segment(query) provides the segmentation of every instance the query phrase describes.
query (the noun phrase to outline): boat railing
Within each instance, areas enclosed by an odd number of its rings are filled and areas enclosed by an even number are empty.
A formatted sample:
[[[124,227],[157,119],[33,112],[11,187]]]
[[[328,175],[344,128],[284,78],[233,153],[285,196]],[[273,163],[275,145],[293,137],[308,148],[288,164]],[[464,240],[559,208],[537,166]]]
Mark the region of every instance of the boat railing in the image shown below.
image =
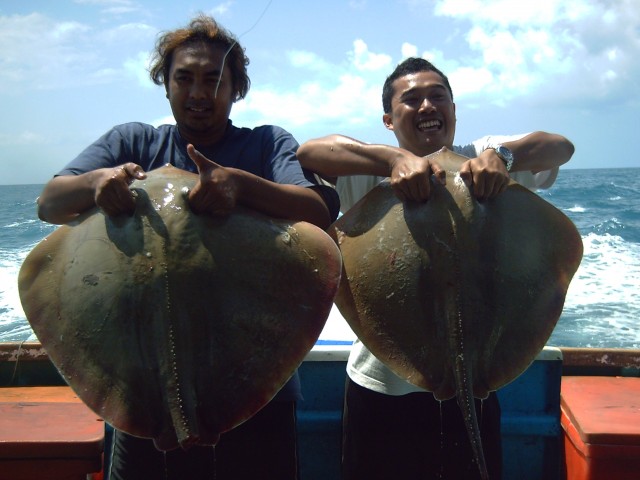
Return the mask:
[[[560,390],[562,375],[640,376],[640,350],[632,349],[545,347],[524,374],[498,391],[502,410],[504,472],[509,475],[505,478],[533,479],[542,478],[552,479],[561,478],[562,457],[561,450],[562,432],[560,424]],[[339,478],[341,433],[341,420],[347,360],[351,344],[338,342],[334,344],[318,344],[309,352],[300,368],[304,399],[298,405],[298,425],[301,478],[307,480]],[[47,386],[64,385],[64,381],[51,362],[45,350],[39,342],[1,342],[0,347],[0,386]],[[107,426],[107,438],[111,432]]]

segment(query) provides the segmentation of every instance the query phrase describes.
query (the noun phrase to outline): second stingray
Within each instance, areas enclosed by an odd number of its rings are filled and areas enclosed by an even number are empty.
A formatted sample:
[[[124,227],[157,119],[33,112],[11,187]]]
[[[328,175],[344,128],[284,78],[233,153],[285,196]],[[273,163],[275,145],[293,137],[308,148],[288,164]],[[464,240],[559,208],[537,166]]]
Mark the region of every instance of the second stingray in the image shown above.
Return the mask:
[[[388,181],[380,184],[330,227],[329,232],[339,246],[343,257],[343,274],[336,301],[341,313],[367,348],[402,378],[433,393],[438,401],[458,397],[480,468],[486,474],[472,397],[482,398],[515,379],[530,365],[549,338],[561,314],[569,284],[581,261],[583,248],[580,235],[571,221],[560,210],[513,181],[503,194],[480,203],[456,173],[467,159],[445,149],[433,155],[433,160],[447,170],[446,187],[433,183],[430,199],[424,203],[403,203],[396,198]]]

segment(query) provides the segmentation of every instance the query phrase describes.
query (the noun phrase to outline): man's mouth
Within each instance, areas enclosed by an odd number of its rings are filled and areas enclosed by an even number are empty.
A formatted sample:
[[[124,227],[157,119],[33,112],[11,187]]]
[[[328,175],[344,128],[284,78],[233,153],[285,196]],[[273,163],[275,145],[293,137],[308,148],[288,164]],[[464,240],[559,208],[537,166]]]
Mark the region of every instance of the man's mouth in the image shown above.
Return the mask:
[[[187,106],[186,109],[193,112],[198,113],[203,113],[209,110],[207,107],[201,106]]]
[[[440,120],[430,119],[432,120],[423,120],[417,123],[417,129],[423,132],[433,131],[438,130],[442,128],[442,121]]]

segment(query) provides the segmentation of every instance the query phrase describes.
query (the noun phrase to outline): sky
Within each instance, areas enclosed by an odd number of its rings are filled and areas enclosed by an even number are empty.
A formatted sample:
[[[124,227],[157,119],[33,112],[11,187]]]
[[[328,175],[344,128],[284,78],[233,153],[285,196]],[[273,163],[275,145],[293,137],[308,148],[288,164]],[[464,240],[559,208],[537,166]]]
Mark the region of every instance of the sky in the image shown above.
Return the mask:
[[[371,143],[397,144],[394,136],[382,124],[381,88],[385,78],[404,57],[421,56],[431,61],[449,77],[454,93],[457,118],[456,144],[464,144],[488,134],[517,134],[540,130],[562,134],[573,142],[577,151],[565,168],[640,167],[639,154],[622,154],[621,149],[640,134],[640,7],[637,0],[353,0],[349,1],[247,0],[223,1],[157,0],[0,0],[0,184],[42,184],[114,125],[135,120],[155,125],[174,122],[163,88],[152,83],[147,72],[149,57],[159,33],[186,25],[198,13],[209,14],[238,37],[251,61],[248,69],[252,84],[247,98],[235,104],[230,116],[236,126],[279,125],[290,131],[299,142],[337,132]]]

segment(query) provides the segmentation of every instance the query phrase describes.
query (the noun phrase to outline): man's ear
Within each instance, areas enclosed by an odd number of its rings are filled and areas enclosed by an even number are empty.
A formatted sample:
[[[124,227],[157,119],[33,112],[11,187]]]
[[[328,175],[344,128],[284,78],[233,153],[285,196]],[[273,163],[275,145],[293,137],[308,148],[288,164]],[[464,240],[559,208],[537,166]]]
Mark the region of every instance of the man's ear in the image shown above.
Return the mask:
[[[390,114],[385,113],[384,115],[383,113],[382,119],[383,123],[388,130],[393,131],[394,129],[392,118]]]

